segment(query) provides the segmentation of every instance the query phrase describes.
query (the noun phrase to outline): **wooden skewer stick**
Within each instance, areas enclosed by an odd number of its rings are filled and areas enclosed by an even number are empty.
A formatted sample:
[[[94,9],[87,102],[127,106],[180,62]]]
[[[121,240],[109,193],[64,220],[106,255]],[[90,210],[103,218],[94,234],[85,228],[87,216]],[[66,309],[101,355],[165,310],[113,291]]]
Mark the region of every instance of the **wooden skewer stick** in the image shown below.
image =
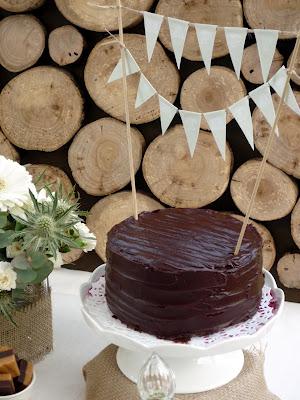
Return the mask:
[[[117,0],[118,11],[118,15],[119,33],[121,45],[122,74],[124,105],[125,109],[126,125],[126,129],[128,149],[129,160],[130,172],[131,186],[132,190],[133,212],[134,218],[138,221],[138,215],[137,198],[135,178],[132,141],[130,120],[128,100],[128,91],[126,73],[126,58],[125,51],[123,26],[122,15],[122,7],[121,0]]]
[[[246,215],[245,216],[236,247],[234,253],[235,256],[239,253],[241,246],[249,220],[255,200],[262,178],[265,168],[268,157],[271,149],[272,143],[275,133],[276,128],[279,120],[283,104],[288,92],[290,79],[292,75],[294,69],[298,51],[300,47],[300,32],[298,32],[296,41],[291,61],[290,66],[287,72],[287,76],[282,96],[281,96],[276,112],[275,120],[267,142],[264,154],[259,170],[258,174],[250,200]]]

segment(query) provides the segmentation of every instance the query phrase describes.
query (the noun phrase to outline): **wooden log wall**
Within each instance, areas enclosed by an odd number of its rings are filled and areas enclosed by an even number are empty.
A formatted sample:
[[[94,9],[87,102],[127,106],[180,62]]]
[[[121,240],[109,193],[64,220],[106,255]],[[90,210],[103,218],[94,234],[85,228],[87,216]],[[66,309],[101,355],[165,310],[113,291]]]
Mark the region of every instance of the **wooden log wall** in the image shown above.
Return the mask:
[[[36,176],[45,171],[44,178],[54,185],[58,176],[67,190],[71,184],[77,184],[83,209],[91,210],[88,223],[98,236],[97,252],[83,256],[77,250],[64,258],[70,267],[92,271],[105,257],[106,232],[115,224],[131,214],[131,202],[124,119],[124,114],[121,82],[114,82],[108,89],[105,84],[113,67],[119,59],[119,48],[105,32],[105,28],[117,32],[117,13],[113,10],[91,9],[86,0],[0,0],[0,153],[24,164],[34,164],[28,169]],[[135,111],[133,103],[139,78],[134,75],[128,78],[129,102],[132,122],[133,152],[138,194],[139,210],[151,210],[165,206],[188,207],[206,207],[234,214],[238,218],[244,212],[270,129],[259,110],[253,111],[256,151],[252,151],[236,122],[228,114],[226,163],[221,160],[210,133],[201,131],[194,158],[190,159],[180,119],[177,115],[165,137],[160,135],[159,107],[153,98]],[[177,70],[166,22],[163,26],[150,64],[146,60],[144,30],[140,15],[124,11],[125,41],[147,77],[163,96],[180,108],[193,111],[210,111],[228,106],[262,83],[257,51],[253,33],[247,36],[240,82],[235,78],[223,33],[217,35],[211,74],[209,78],[203,68],[194,30],[190,28],[179,73]],[[298,198],[300,171],[300,119],[286,107],[278,124],[282,135],[275,139],[266,172],[251,219],[263,238],[265,266],[273,273],[279,284],[285,290],[288,300],[300,302],[300,206]],[[165,15],[197,22],[217,24],[221,26],[247,26],[258,28],[300,30],[300,0],[269,1],[255,0],[130,0],[123,0],[124,5],[143,10],[156,11]],[[281,35],[271,69],[272,73],[288,63],[295,40]],[[296,92],[300,90],[300,60],[292,84]],[[110,2],[96,0],[98,4],[114,4],[114,0]],[[208,130],[206,122],[202,120],[201,130]],[[300,103],[300,91],[296,95]],[[274,95],[274,104],[279,99]]]

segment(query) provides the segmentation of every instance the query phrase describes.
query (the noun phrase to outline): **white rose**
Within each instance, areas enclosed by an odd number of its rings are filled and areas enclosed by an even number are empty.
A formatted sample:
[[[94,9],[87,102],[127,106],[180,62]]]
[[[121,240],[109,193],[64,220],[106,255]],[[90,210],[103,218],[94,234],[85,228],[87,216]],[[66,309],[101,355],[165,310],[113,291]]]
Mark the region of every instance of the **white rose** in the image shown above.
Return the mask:
[[[56,255],[56,258],[52,257],[48,259],[53,263],[53,268],[55,269],[59,269],[64,263],[62,258],[62,254],[58,251]]]
[[[6,262],[0,262],[0,291],[9,291],[16,288],[16,283],[17,275],[15,271],[13,269],[10,263]]]
[[[96,236],[92,233],[91,233],[89,229],[84,223],[80,222],[79,222],[75,224],[75,228],[78,230],[80,237],[83,241],[85,244],[84,248],[83,249],[84,252],[88,252],[94,250],[96,246]]]

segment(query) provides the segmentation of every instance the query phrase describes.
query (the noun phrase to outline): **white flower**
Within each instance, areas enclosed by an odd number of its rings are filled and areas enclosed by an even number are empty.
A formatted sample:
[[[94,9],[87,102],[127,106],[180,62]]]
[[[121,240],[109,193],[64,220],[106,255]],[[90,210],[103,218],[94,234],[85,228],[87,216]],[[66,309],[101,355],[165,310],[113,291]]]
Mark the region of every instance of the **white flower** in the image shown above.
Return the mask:
[[[6,257],[9,258],[13,258],[23,253],[22,247],[20,243],[18,242],[13,242],[12,244],[6,247]]]
[[[13,212],[14,209],[19,209],[28,201],[29,195],[29,189],[32,184],[32,178],[24,166],[22,166],[19,164],[0,155],[0,211],[9,211]]]
[[[96,236],[92,233],[91,233],[89,229],[84,223],[80,222],[79,222],[75,224],[75,227],[78,231],[81,238],[85,244],[84,248],[83,249],[84,252],[88,252],[94,250],[96,246]]]
[[[58,269],[64,264],[63,260],[62,255],[59,251],[57,251],[56,256],[56,258],[52,257],[48,259],[53,263],[53,267],[54,269]]]
[[[9,291],[16,288],[16,283],[17,275],[10,263],[6,262],[0,262],[0,291]]]

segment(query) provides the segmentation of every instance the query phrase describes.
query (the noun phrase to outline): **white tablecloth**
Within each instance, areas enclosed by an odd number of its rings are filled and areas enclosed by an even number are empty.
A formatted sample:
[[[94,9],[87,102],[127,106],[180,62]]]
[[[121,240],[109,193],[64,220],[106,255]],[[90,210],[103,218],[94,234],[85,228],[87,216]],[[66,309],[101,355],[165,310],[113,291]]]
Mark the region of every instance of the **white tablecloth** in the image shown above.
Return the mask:
[[[36,365],[37,379],[33,400],[85,400],[85,386],[82,374],[82,366],[108,344],[99,338],[85,323],[81,314],[78,292],[80,284],[88,280],[89,274],[85,272],[77,271],[60,270],[54,272],[51,277],[51,283],[53,291],[54,337],[55,351],[44,360]],[[283,315],[270,334],[266,355],[265,373],[269,388],[283,400],[300,400],[300,304],[286,303]]]

